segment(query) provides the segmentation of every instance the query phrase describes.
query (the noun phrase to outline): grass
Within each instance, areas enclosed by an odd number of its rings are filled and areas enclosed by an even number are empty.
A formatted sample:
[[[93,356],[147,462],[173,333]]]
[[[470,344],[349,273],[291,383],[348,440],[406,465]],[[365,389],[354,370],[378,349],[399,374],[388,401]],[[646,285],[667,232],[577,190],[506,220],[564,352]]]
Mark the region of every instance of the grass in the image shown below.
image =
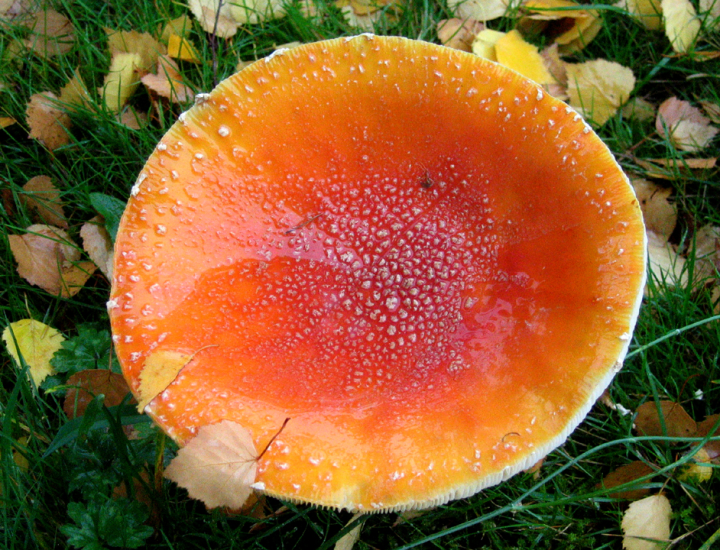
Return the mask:
[[[173,485],[154,478],[155,465],[171,459],[175,445],[129,406],[105,408],[99,395],[81,418],[69,422],[62,408],[62,393],[37,390],[3,350],[0,355],[1,473],[0,548],[67,548],[69,540],[87,548],[134,547],[192,549],[237,548],[331,548],[344,531],[351,514],[269,501],[272,511],[286,504],[288,511],[262,520],[251,516],[209,511]],[[658,476],[639,482],[656,492],[662,489],[672,503],[672,548],[710,548],[720,529],[720,475],[702,483],[680,480],[677,473],[699,447],[698,440],[638,437],[632,429],[632,418],[598,404],[566,443],[548,456],[538,475],[527,473],[473,496],[400,521],[396,514],[361,517],[364,526],[358,548],[568,548],[620,548],[620,522],[627,503],[613,499],[596,485],[611,469],[641,459],[656,468]],[[28,137],[23,115],[31,94],[60,89],[78,66],[90,89],[100,87],[109,65],[104,27],[155,33],[160,24],[187,11],[181,4],[168,1],[66,0],[52,4],[73,21],[77,39],[71,52],[48,60],[26,53],[12,59],[13,40],[24,37],[25,29],[0,21],[0,116],[13,116],[19,123],[0,131],[0,184],[5,207],[1,210],[3,235],[22,233],[33,221],[21,201],[22,185],[35,175],[48,174],[60,188],[73,238],[85,221],[96,215],[89,194],[100,191],[124,202],[148,154],[185,107],[161,103],[148,127],[139,131],[127,129],[102,107],[74,111],[71,144],[52,152]],[[720,412],[720,321],[714,319],[710,285],[693,277],[691,261],[688,284],[673,286],[651,279],[627,362],[610,389],[614,400],[632,410],[647,400],[679,400],[695,420]],[[686,100],[720,103],[720,60],[674,55],[664,34],[648,32],[614,7],[599,6],[605,24],[600,34],[575,60],[605,58],[631,67],[638,80],[634,94],[659,102],[673,95]],[[110,283],[97,273],[74,298],[57,298],[19,278],[6,238],[0,239],[0,312],[2,325],[29,317],[48,323],[73,340],[77,347],[64,357],[68,363],[107,367],[109,324],[105,307]],[[181,63],[183,77],[196,91],[207,91],[233,71],[239,59],[251,60],[271,53],[276,45],[356,34],[332,4],[316,2],[323,17],[305,18],[295,6],[286,18],[241,28],[235,39],[213,41],[196,26],[191,34],[205,64]],[[709,223],[720,226],[720,178],[716,169],[692,172],[673,170],[670,185],[681,216],[671,242],[691,248],[696,229]],[[626,120],[619,113],[598,131],[627,171],[644,174],[635,158],[678,158],[678,151],[655,133],[653,122]],[[444,3],[410,0],[396,23],[378,22],[376,32],[436,41],[435,23],[451,15]],[[140,89],[130,101],[139,112],[152,111],[150,98]],[[699,48],[708,51],[720,50],[720,35],[714,33]],[[720,143],[717,139],[700,156],[720,157]],[[122,426],[134,423],[138,437],[129,439]],[[512,21],[500,20],[492,28],[511,29]]]

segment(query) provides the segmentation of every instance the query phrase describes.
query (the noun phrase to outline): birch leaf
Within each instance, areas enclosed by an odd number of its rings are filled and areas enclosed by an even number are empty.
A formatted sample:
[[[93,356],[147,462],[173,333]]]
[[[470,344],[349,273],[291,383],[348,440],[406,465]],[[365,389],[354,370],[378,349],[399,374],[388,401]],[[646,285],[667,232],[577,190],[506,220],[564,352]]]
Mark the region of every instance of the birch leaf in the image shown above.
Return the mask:
[[[694,46],[701,29],[701,21],[698,17],[694,7],[689,0],[662,0],[661,5],[664,18],[665,33],[671,43],[673,50],[679,53],[686,53]]]
[[[672,512],[669,500],[662,494],[650,496],[630,504],[622,519],[623,541],[623,550],[660,550],[666,547],[670,534],[670,517]]]
[[[83,248],[91,259],[100,270],[108,279],[112,279],[113,259],[113,244],[109,234],[105,227],[103,219],[98,215],[82,226],[80,230],[80,235],[83,242]]]
[[[62,347],[62,343],[65,339],[63,335],[55,329],[38,321],[31,319],[24,319],[13,323],[4,329],[2,337],[8,352],[13,358],[18,366],[21,365],[20,354],[28,366],[30,375],[36,386],[40,385],[45,378],[55,372],[50,362],[54,354]]]
[[[72,125],[69,116],[57,106],[57,96],[51,92],[42,92],[31,96],[26,112],[27,123],[30,128],[29,137],[36,139],[45,145],[48,149],[53,150],[69,143],[70,138],[66,130]]]
[[[568,86],[568,91],[570,98],[570,105],[587,118],[591,119],[597,126],[601,126],[611,118],[628,99],[635,85],[635,77],[632,70],[617,63],[601,59],[597,59],[583,64],[567,64]]]

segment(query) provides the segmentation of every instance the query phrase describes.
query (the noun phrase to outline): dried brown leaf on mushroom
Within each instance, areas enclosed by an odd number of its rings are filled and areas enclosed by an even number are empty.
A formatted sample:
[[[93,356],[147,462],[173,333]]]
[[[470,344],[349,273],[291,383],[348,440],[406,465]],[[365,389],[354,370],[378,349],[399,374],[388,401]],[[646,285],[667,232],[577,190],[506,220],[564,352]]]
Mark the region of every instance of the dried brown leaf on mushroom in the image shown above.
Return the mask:
[[[477,34],[485,28],[485,24],[477,20],[469,19],[464,20],[455,18],[453,19],[442,20],[437,23],[437,30],[438,38],[444,46],[468,52],[472,52],[472,44]]]
[[[638,407],[634,421],[635,428],[640,435],[653,436],[684,437],[694,437],[697,433],[697,423],[693,420],[680,403],[667,400],[657,401],[647,401]]]
[[[214,424],[200,427],[196,435],[181,449],[165,471],[165,476],[187,490],[191,497],[203,501],[208,508],[227,506],[231,508],[240,508],[252,493],[257,473],[257,462],[258,454],[250,432],[239,424],[227,420]]]
[[[671,43],[673,50],[679,53],[687,53],[695,44],[699,35],[702,25],[701,21],[697,16],[696,10],[690,0],[661,0],[665,33]]]
[[[119,405],[124,401],[130,390],[123,376],[106,369],[88,369],[76,373],[70,376],[64,384],[69,387],[63,405],[63,409],[69,419],[83,416],[89,404],[97,395],[101,394],[105,395],[104,404],[109,407]],[[134,403],[134,398],[129,402]]]
[[[26,120],[30,130],[29,137],[37,140],[44,144],[49,150],[54,150],[70,142],[70,137],[67,131],[71,126],[70,116],[58,105],[58,97],[51,92],[42,92],[31,96],[26,112]]]
[[[67,17],[53,9],[47,9],[34,14],[28,25],[30,29],[30,36],[24,42],[26,47],[43,58],[49,58],[67,53],[72,49],[75,38],[73,25]]]
[[[623,534],[623,550],[660,550],[669,542],[670,530],[670,521],[672,510],[669,500],[662,493],[643,498],[630,504],[624,515],[621,523]]]
[[[163,55],[158,57],[157,68],[157,74],[147,74],[141,78],[142,83],[150,90],[162,97],[164,97],[175,103],[182,103],[194,100],[194,92],[185,84],[179,71],[178,65],[168,56]]]
[[[542,33],[559,46],[559,50],[562,55],[568,55],[584,49],[597,35],[602,27],[602,22],[597,11],[584,9],[577,3],[570,0],[527,0],[522,5],[522,9],[525,14],[518,23],[518,29],[532,33]]]
[[[622,485],[628,484],[641,478],[649,475],[654,472],[653,468],[644,462],[637,460],[619,467],[606,475],[598,486],[607,489],[613,489]],[[633,489],[624,489],[607,494],[611,498],[634,500],[638,500],[648,495],[651,489],[646,488],[635,488]]]
[[[570,105],[586,118],[591,120],[596,126],[601,126],[607,122],[628,99],[635,85],[636,80],[632,70],[617,63],[602,59],[598,59],[579,64],[566,64],[568,80],[568,93],[570,97]]]
[[[8,239],[14,257],[18,264],[17,268],[18,274],[30,283],[43,289],[52,294],[70,297],[79,292],[97,267],[92,262],[80,261],[81,252],[64,230],[47,225],[37,224],[28,227],[24,235],[10,235]]]
[[[24,194],[20,197],[27,208],[34,211],[41,222],[67,229],[68,225],[65,215],[59,190],[54,185],[50,177],[43,175],[32,177],[23,187]]]
[[[497,19],[505,15],[509,8],[510,0],[448,0],[448,7],[460,20],[473,20],[485,22]]]
[[[710,125],[710,119],[704,116],[701,111],[688,102],[672,97],[662,103],[659,108],[656,120],[656,129],[663,138],[667,138],[674,147],[683,151],[696,152],[706,147],[720,130]]]
[[[84,224],[80,229],[80,233],[83,243],[83,248],[88,256],[108,279],[112,279],[113,257],[113,244],[107,231],[102,216],[96,216]]]

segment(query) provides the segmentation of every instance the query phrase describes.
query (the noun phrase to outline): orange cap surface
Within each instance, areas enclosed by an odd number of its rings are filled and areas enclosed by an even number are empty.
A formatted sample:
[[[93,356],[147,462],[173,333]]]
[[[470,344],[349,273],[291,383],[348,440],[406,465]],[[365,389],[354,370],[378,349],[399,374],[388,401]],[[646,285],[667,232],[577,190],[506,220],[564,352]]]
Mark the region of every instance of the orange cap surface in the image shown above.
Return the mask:
[[[257,62],[227,80],[183,115],[163,138],[138,178],[118,233],[110,310],[117,351],[127,380],[146,410],[169,435],[183,445],[203,426],[229,419],[249,428],[258,449],[263,449],[288,417],[290,421],[259,462],[257,480],[268,494],[316,504],[363,511],[421,508],[468,496],[530,466],[564,441],[620,369],[637,316],[645,277],[645,234],[639,205],[627,180],[603,143],[574,111],[517,74],[470,54],[404,38],[363,36],[304,45]],[[142,372],[167,371],[160,389],[144,396]]]

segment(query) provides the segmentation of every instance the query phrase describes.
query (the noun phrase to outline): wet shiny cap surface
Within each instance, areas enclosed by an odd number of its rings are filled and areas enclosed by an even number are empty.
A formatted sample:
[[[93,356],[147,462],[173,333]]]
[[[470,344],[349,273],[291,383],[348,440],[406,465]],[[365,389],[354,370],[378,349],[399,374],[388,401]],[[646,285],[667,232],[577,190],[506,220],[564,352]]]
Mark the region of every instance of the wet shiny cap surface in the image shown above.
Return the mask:
[[[317,504],[364,511],[421,508],[470,495],[529,466],[565,440],[621,366],[637,316],[645,273],[645,240],[640,209],[630,186],[606,147],[575,112],[513,72],[468,54],[419,41],[363,36],[307,45],[263,59],[228,79],[184,115],[162,139],[137,180],[118,234],[110,311],[118,356],[134,393],[143,394],[142,372],[166,371],[166,389],[150,396],[146,410],[181,445],[203,426],[230,419],[248,428],[262,450],[288,417],[289,423],[258,463],[258,480],[269,494]]]

